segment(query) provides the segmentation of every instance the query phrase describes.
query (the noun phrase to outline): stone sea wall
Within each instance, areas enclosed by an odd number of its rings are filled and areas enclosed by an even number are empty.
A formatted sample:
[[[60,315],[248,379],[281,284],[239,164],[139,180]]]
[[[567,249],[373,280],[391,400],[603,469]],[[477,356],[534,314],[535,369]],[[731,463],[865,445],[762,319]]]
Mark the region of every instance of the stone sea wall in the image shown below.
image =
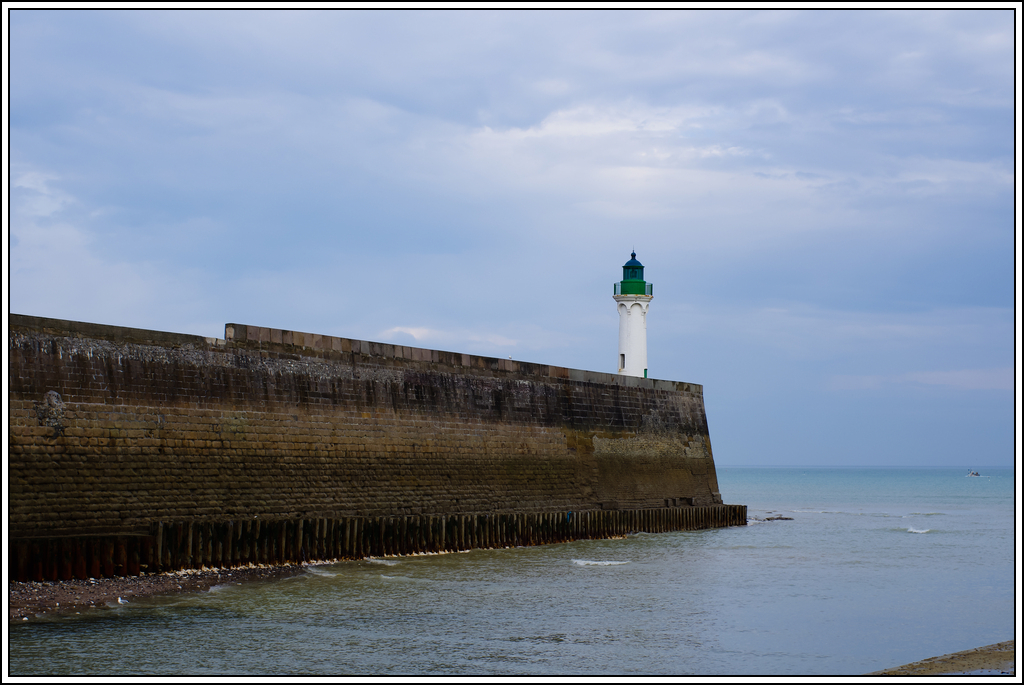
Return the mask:
[[[503,541],[527,540],[519,530],[536,516],[567,516],[565,536],[599,534],[596,513],[716,507],[721,506],[700,386],[228,323],[221,339],[13,315],[9,319],[9,529],[13,565],[38,566],[40,556],[95,559],[67,563],[111,565],[121,555],[120,572],[139,567],[169,568],[185,558],[213,564],[212,531],[209,556],[193,551],[173,562],[166,557],[162,530],[219,529],[220,560],[241,558],[242,529],[254,550],[273,540],[252,536],[252,521],[286,530],[263,557],[269,560],[331,552],[333,559],[367,549],[420,549],[401,536],[429,539],[458,521],[507,520]],[[449,531],[441,543],[480,545],[481,539]],[[373,545],[346,530],[358,525],[363,532],[377,526]],[[330,530],[334,544],[314,543]],[[383,521],[398,521],[382,539]],[[175,538],[174,549],[194,544]]]

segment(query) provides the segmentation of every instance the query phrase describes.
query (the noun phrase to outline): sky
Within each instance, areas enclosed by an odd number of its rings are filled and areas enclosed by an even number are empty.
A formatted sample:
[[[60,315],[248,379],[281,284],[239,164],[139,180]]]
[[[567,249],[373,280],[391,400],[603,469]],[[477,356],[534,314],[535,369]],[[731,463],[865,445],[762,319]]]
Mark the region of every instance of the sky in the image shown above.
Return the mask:
[[[1015,14],[1010,10],[946,11],[40,11],[14,9],[9,15],[9,312],[219,337],[230,322],[478,354],[615,373],[619,322],[611,289],[634,248],[655,291],[648,318],[649,376],[702,384],[717,466],[856,466],[1013,467],[1015,460],[1017,229],[1015,214]]]

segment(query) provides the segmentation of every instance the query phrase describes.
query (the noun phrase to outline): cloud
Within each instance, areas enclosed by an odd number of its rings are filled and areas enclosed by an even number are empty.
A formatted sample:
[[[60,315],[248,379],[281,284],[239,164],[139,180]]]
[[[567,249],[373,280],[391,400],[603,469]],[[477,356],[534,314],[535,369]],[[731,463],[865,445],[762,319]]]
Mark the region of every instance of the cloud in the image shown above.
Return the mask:
[[[538,125],[526,128],[511,127],[503,131],[495,131],[488,127],[481,128],[476,135],[505,137],[514,140],[551,137],[603,136],[618,133],[640,133],[663,134],[675,132],[698,126],[699,121],[706,120],[715,113],[711,108],[681,107],[644,107],[630,101],[616,106],[604,106],[588,105],[554,111],[543,119]]]
[[[372,13],[349,16],[299,12],[268,21],[259,13],[196,15],[99,15],[91,21],[116,43],[135,40],[139,63],[129,66],[93,51],[46,74],[48,92],[69,92],[71,119],[60,124],[95,146],[48,168],[86,166],[124,197],[137,193],[166,198],[164,223],[188,223],[188,202],[198,197],[240,224],[234,233],[266,232],[265,222],[238,218],[250,210],[260,218],[300,212],[325,226],[368,205],[342,196],[349,187],[403,200],[411,216],[396,216],[395,224],[411,225],[425,216],[447,226],[440,236],[512,236],[572,243],[584,232],[605,239],[626,220],[648,233],[686,221],[688,249],[749,248],[806,232],[871,231],[894,225],[914,237],[937,230],[932,221],[903,219],[929,200],[976,200],[1013,187],[1009,155],[966,159],[940,147],[982,127],[934,105],[932,89],[915,85],[921,71],[889,73],[889,64],[928,64],[932,80],[947,72],[950,87],[1002,88],[997,75],[969,78],[1008,49],[1006,28],[979,15],[962,24],[941,16],[805,13],[628,13],[610,23],[599,13],[541,15],[389,15]],[[935,49],[953,38],[968,66],[965,73],[939,71]],[[900,98],[885,97],[872,76],[899,80]],[[30,157],[27,130],[14,126],[12,149]],[[418,238],[406,229],[393,244],[404,250]],[[903,213],[879,209],[887,201],[911,207]],[[159,77],[143,68],[147,61],[159,64]],[[63,89],[57,78],[87,85]],[[32,52],[46,65],[57,56]],[[975,35],[987,46],[968,49]],[[40,48],[18,42],[21,53]],[[865,50],[864,37],[881,36]],[[182,66],[165,56],[182,54]],[[844,76],[862,72],[854,84]],[[120,175],[132,168],[130,184]]]
[[[405,327],[394,327],[385,331],[380,334],[383,339],[390,339],[397,333],[403,333],[412,336],[418,342],[422,340],[434,339],[445,336],[442,332],[433,330],[428,328],[419,327],[415,328]]]
[[[904,374],[899,380],[903,382],[916,383],[926,385],[938,385],[970,390],[1012,390],[1014,386],[1014,375],[1012,367],[990,369],[972,369],[949,371],[938,371],[920,372]]]
[[[949,193],[956,189],[962,190],[966,184],[973,187],[974,192],[991,192],[1013,188],[1013,169],[1002,162],[985,161],[979,162],[962,160],[910,158],[902,162],[903,168],[894,180],[900,183],[923,181],[928,184],[931,193]]]
[[[877,354],[913,353],[918,356],[934,351],[958,348],[984,350],[984,354],[1008,353],[1013,337],[1013,310],[1006,308],[986,307],[942,308],[920,311],[857,311],[830,309],[804,303],[790,303],[783,306],[767,307],[747,307],[725,304],[683,307],[678,305],[670,307],[668,319],[685,321],[688,329],[718,331],[730,338],[756,340],[758,347],[775,349],[792,357],[805,360],[844,357],[869,352]]]
[[[648,321],[652,360],[658,360],[658,376],[729,384],[733,393],[754,393],[762,384],[790,386],[808,394],[825,391],[874,390],[879,398],[901,388],[953,387],[969,390],[994,390],[1012,387],[1013,310],[1008,308],[965,308],[891,312],[834,310],[806,304],[791,303],[774,307],[745,307],[725,302],[696,303],[687,305],[659,302],[658,288]]]
[[[198,305],[204,298],[201,285],[204,277],[188,266],[167,267],[157,258],[127,262],[106,249],[105,243],[91,227],[91,222],[104,212],[92,209],[59,186],[59,175],[37,171],[16,173],[11,195],[10,307],[15,313],[164,329],[172,327],[179,332],[194,332],[211,336],[211,330],[195,330]],[[178,322],[169,325],[168,318]]]
[[[434,345],[449,343],[457,341],[468,343],[482,343],[492,347],[504,348],[517,346],[519,341],[499,334],[486,332],[477,332],[469,330],[458,330],[446,331],[421,327],[399,327],[389,328],[378,335],[385,340],[392,340],[399,334],[403,334],[413,337],[417,343],[426,343]]]
[[[707,381],[720,436],[740,435],[751,420],[770,430],[813,414],[829,447],[845,422],[869,405],[904,431],[916,415],[939,427],[975,408],[975,426],[997,425],[1012,409],[1003,395],[1013,347],[1013,12],[947,12],[373,12],[21,12],[10,18],[10,305],[18,312],[214,335],[229,321],[498,356],[509,355],[573,367],[615,370],[616,323],[609,287],[633,246],[657,285],[649,335],[653,371],[662,376]],[[874,388],[874,393],[822,393],[824,389]],[[763,431],[743,449],[760,450]]]
[[[48,217],[59,212],[72,202],[72,198],[66,193],[51,187],[51,182],[60,179],[55,175],[42,173],[37,171],[19,172],[12,183],[13,188],[28,191],[21,193],[21,200],[16,212],[26,217]]]
[[[873,390],[895,385],[943,386],[961,390],[1014,390],[1014,375],[1012,367],[1003,368],[969,369],[946,371],[933,371],[915,372],[893,375],[833,375],[829,381],[829,388],[835,390]]]
[[[128,263],[106,260],[91,235],[72,223],[56,221],[51,223],[19,222],[12,228],[11,283],[11,307],[15,312],[82,320],[118,321],[123,323],[152,306],[158,274],[147,263]]]

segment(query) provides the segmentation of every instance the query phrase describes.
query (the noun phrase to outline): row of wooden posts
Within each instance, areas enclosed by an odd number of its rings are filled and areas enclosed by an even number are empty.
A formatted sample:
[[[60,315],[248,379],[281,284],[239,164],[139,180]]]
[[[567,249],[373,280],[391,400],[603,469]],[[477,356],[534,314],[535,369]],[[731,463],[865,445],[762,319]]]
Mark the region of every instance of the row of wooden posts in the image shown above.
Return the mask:
[[[746,507],[741,504],[632,510],[610,510],[387,517],[362,517],[204,522],[154,523],[149,535],[92,536],[10,540],[11,578],[22,581],[62,580],[135,575],[187,569],[218,568],[354,559],[369,557],[448,552],[480,548],[497,548],[546,544],[583,539],[603,539],[638,532],[653,533],[746,525]]]

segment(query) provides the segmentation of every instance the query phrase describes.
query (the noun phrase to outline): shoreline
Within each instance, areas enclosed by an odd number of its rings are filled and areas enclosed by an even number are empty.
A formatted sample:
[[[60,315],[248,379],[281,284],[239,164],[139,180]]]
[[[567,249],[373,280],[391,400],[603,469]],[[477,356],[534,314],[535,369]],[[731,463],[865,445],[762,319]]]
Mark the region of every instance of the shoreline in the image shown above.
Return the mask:
[[[1015,639],[941,656],[934,657],[892,668],[865,674],[875,676],[882,675],[895,676],[975,675],[1015,675]]]
[[[191,593],[206,591],[217,585],[229,582],[251,582],[289,577],[303,572],[308,564],[278,565],[176,571],[136,576],[57,581],[10,581],[8,585],[8,606],[9,624],[13,626],[34,619],[80,614],[86,610],[103,609],[118,603],[151,596]]]
[[[123,601],[154,596],[202,592],[227,582],[254,582],[291,577],[302,573],[310,564],[292,564],[279,566],[255,566],[217,569],[187,570],[138,576],[59,581],[10,581],[8,585],[8,603],[9,625],[13,626],[36,619],[43,619],[80,614],[88,610],[102,610]],[[866,674],[873,676],[995,675],[1015,675],[1015,639],[923,660]]]

